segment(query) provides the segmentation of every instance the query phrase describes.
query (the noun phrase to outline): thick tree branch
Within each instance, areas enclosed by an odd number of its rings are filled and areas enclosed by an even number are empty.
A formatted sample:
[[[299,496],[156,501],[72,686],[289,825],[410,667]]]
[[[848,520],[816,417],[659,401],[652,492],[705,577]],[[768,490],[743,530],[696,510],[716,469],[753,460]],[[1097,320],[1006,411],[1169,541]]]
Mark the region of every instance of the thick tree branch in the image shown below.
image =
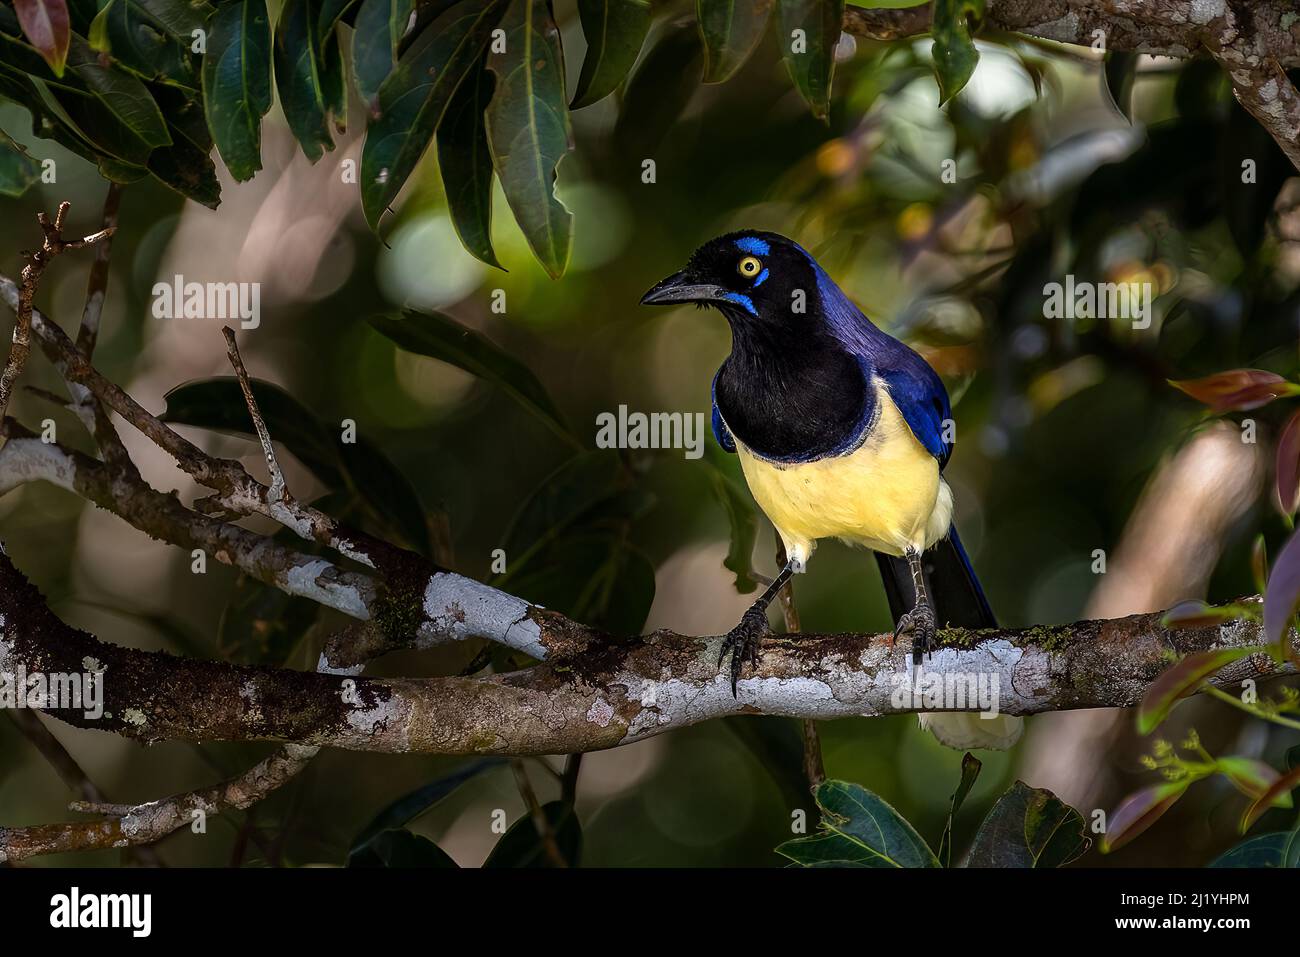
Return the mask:
[[[1300,21],[1295,0],[988,0],[985,28],[1065,43],[1092,46],[1100,36],[1106,49],[1182,58],[1211,55],[1230,75],[1237,99],[1269,132],[1300,170],[1300,95],[1284,71],[1300,67]],[[903,9],[846,8],[843,24],[845,32],[868,38],[890,41],[930,32],[933,4]]]

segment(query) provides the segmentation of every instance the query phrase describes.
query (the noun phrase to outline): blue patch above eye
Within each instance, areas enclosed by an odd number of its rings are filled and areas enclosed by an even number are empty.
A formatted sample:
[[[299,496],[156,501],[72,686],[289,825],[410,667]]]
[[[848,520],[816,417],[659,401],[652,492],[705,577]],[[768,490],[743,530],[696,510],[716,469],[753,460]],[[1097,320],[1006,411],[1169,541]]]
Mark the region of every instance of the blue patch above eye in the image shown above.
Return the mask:
[[[728,301],[738,304],[744,308],[752,315],[757,316],[758,314],[751,299],[743,294],[728,292],[721,297]]]
[[[769,276],[769,270],[765,267],[755,281],[753,285],[755,289],[762,284]]]
[[[743,237],[736,240],[736,246],[740,250],[756,256],[762,256],[767,255],[770,251],[770,246],[768,242],[756,237]]]

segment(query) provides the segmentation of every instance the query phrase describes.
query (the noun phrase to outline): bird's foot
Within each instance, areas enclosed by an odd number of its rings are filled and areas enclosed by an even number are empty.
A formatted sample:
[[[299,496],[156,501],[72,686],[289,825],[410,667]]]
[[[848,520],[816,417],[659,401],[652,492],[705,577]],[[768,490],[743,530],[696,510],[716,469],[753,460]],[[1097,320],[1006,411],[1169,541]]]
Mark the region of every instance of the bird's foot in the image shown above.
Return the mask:
[[[730,672],[733,697],[737,696],[737,686],[746,658],[755,668],[759,660],[759,642],[769,632],[766,609],[752,607],[745,612],[740,621],[725,637],[721,646],[718,663],[720,669],[728,653],[731,652]]]
[[[919,665],[923,655],[927,656],[931,655],[936,645],[937,627],[934,612],[927,604],[921,604],[902,616],[899,620],[893,636],[895,641],[898,637],[907,636],[911,641],[914,667]]]

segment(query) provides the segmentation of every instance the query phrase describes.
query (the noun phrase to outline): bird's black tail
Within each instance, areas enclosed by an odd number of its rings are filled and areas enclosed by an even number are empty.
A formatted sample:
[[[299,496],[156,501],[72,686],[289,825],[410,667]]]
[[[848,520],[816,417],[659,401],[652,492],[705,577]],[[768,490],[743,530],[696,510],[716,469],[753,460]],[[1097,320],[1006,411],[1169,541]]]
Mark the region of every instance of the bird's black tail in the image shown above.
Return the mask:
[[[987,628],[998,627],[995,618],[953,524],[948,535],[932,546],[922,556],[928,592],[935,609],[937,625],[971,628]],[[896,625],[900,617],[915,605],[915,595],[911,575],[907,561],[900,557],[876,553],[892,619]]]

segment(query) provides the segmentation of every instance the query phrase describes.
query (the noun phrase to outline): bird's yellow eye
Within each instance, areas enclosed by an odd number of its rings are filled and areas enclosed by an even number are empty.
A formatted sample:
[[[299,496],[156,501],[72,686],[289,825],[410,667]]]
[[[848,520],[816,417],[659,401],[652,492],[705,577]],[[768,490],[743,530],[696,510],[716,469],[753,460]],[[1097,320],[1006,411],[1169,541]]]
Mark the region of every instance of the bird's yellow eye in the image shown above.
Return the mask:
[[[760,260],[752,256],[748,256],[740,260],[738,267],[739,273],[743,276],[751,278],[757,275],[763,267]]]

